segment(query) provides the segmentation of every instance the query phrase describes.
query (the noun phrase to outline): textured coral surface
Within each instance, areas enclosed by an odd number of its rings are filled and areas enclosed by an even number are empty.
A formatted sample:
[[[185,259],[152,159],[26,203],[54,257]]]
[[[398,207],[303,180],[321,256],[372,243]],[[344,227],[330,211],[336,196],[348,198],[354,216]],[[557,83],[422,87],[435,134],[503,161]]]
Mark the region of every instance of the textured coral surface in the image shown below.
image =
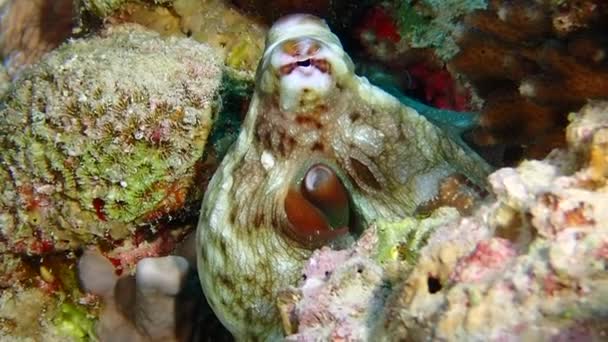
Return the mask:
[[[263,50],[264,38],[267,28],[250,17],[235,9],[228,1],[220,0],[201,1],[197,0],[156,0],[136,1],[114,0],[83,0],[80,10],[80,15],[85,18],[88,13],[92,13],[108,22],[134,22],[145,26],[166,36],[173,36],[190,37],[197,41],[210,45],[221,51],[226,65],[236,70],[244,71],[251,79]]]
[[[484,145],[503,143],[511,146],[514,153],[529,158],[542,158],[555,147],[565,147],[563,130],[567,124],[566,117],[569,111],[577,110],[589,99],[608,99],[608,66],[606,42],[608,8],[605,1],[490,1],[487,9],[474,12],[463,19],[467,29],[463,31],[458,40],[460,51],[449,63],[451,70],[458,72],[466,78],[485,101],[481,111],[480,128],[474,134],[475,142]]]
[[[181,209],[188,201],[202,198],[196,175],[203,171],[199,164],[213,119],[218,87],[221,78],[220,59],[214,50],[186,39],[164,39],[133,26],[113,28],[98,38],[72,41],[52,53],[17,82],[0,111],[2,164],[0,170],[3,187],[0,199],[0,233],[2,237],[1,249],[35,254],[75,247],[102,236],[115,240],[125,238],[140,224],[152,221]]]
[[[406,246],[412,251],[421,253],[412,269],[386,260],[387,251],[403,252],[403,243],[394,244],[403,234],[379,240],[379,244],[371,248],[382,251],[374,260],[365,258],[365,268],[371,270],[383,264],[382,281],[359,274],[344,282],[343,277],[354,264],[363,265],[360,254],[325,249],[315,252],[304,272],[306,276],[298,290],[289,290],[291,302],[280,297],[283,310],[290,314],[285,328],[293,340],[314,340],[331,336],[348,339],[353,336],[369,340],[519,341],[524,340],[602,340],[607,334],[608,304],[608,206],[608,102],[591,102],[573,117],[567,131],[569,150],[556,151],[543,161],[526,161],[516,168],[502,168],[489,177],[493,198],[478,208],[471,217],[445,219],[431,234],[425,247],[418,249],[425,243]],[[379,300],[385,303],[381,319],[374,319],[378,303],[371,300],[370,295],[385,292],[388,284],[391,290],[387,298],[380,296]],[[362,294],[357,300],[350,297],[352,293]],[[309,276],[313,268],[320,271]],[[400,258],[411,264],[412,259]],[[361,315],[367,319],[361,324]]]
[[[608,7],[605,1],[500,1],[453,0],[447,1],[419,1],[400,0],[385,2],[368,10],[358,24],[357,39],[362,45],[366,58],[381,62],[399,82],[404,92],[437,107],[480,112],[479,126],[468,137],[477,145],[496,150],[505,149],[498,166],[512,165],[525,158],[544,158],[553,148],[566,146],[562,132],[567,124],[567,113],[581,109],[587,99],[608,99],[608,64],[606,42]],[[428,71],[420,73],[420,65]],[[440,77],[443,73],[451,77]]]
[[[371,229],[359,240],[357,245],[348,250],[333,251],[328,246],[314,252],[304,269],[300,289],[292,288],[281,293],[279,297],[280,308],[284,327],[288,336],[285,341],[351,340],[364,340],[370,335],[370,327],[367,322],[377,320],[381,312],[389,290],[384,281],[382,268],[369,257],[376,238]]]
[[[452,340],[511,340],[556,338],[597,339],[605,334],[608,314],[608,282],[606,248],[608,241],[608,195],[605,176],[607,152],[604,138],[608,128],[608,103],[592,103],[582,110],[568,129],[570,152],[559,152],[544,161],[526,161],[517,168],[501,169],[489,177],[496,200],[484,206],[472,217],[442,228],[433,235],[408,280],[389,299],[381,329],[385,339],[403,338],[414,339],[434,338]]]

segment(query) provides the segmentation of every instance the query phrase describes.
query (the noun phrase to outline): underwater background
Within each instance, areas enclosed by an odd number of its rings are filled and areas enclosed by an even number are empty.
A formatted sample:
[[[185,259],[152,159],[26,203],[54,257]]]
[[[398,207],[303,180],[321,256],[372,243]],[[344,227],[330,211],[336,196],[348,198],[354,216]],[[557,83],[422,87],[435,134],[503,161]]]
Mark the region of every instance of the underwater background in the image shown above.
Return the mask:
[[[397,0],[393,1],[291,0],[0,0],[0,242],[0,341],[228,341],[235,340],[342,341],[377,340],[603,340],[608,330],[608,3],[598,0]],[[301,142],[288,138],[307,124],[319,131],[327,122],[296,118],[294,122],[268,120],[267,127],[245,118],[284,113],[282,95],[293,86],[281,77],[310,65],[338,79],[339,61],[348,66],[335,84],[344,101],[331,98],[315,108],[350,117],[350,126],[322,138],[301,166],[290,151]],[[302,42],[291,46],[283,34],[295,41],[311,37],[320,44],[286,69],[275,68],[272,40],[279,40],[282,51],[298,58]],[[300,24],[271,26],[294,12],[311,14],[326,21]],[[304,185],[309,177],[329,177],[330,201]],[[288,185],[278,206],[270,199],[282,176]],[[300,97],[300,107],[325,99]],[[225,195],[222,191],[240,181],[245,185]],[[313,221],[327,231],[305,231]],[[257,275],[242,279],[236,266]],[[256,227],[246,234],[230,233],[240,227]],[[400,181],[409,176],[417,180],[404,186]],[[332,157],[313,164],[319,154]],[[255,126],[256,137],[245,140]],[[211,276],[198,274],[207,267]]]

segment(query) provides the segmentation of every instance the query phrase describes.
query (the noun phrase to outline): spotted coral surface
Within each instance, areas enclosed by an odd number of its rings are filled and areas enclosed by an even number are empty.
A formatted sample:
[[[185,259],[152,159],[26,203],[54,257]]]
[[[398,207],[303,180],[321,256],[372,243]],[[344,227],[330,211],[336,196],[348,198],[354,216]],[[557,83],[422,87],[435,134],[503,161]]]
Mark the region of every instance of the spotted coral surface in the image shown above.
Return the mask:
[[[180,211],[187,202],[203,197],[196,176],[202,172],[200,162],[217,106],[218,90],[222,75],[221,60],[215,50],[187,39],[170,38],[164,39],[137,26],[119,26],[107,30],[99,37],[72,41],[57,49],[21,77],[0,107],[0,148],[1,158],[0,177],[3,187],[0,197],[0,250],[38,254],[77,247],[100,237],[118,240],[129,236],[137,226]]]

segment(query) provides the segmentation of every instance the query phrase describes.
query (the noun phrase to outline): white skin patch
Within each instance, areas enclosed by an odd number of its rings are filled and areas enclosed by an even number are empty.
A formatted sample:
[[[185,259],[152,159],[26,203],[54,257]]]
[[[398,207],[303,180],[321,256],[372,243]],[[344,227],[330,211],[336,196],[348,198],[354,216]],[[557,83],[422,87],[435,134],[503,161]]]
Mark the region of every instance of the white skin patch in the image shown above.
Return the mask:
[[[333,88],[333,81],[329,75],[321,72],[313,66],[309,67],[298,67],[290,74],[282,77],[280,83],[280,107],[282,111],[291,112],[296,111],[305,89],[314,94],[316,98],[322,98]]]
[[[331,50],[326,47],[323,43],[313,39],[307,38],[303,38],[292,41],[288,41],[275,49],[271,56],[271,64],[274,70],[278,70],[280,79],[279,83],[280,109],[287,112],[294,112],[298,110],[301,103],[305,105],[319,100],[325,97],[335,85],[335,81],[328,69],[332,55]],[[284,46],[290,44],[291,46],[291,51],[287,52]]]

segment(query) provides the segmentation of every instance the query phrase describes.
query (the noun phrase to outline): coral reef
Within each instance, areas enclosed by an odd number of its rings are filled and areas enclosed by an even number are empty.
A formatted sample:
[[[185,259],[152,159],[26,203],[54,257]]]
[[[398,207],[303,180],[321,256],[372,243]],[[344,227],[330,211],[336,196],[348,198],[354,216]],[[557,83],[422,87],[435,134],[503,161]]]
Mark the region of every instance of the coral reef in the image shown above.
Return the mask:
[[[368,11],[358,30],[358,37],[362,44],[368,52],[386,61],[399,59],[412,50],[427,49],[432,49],[435,56],[443,61],[447,61],[460,50],[456,42],[456,36],[463,27],[461,18],[475,10],[487,8],[487,0],[449,0],[445,1],[427,0],[418,1],[406,0],[400,0],[391,2],[384,2]]]
[[[356,35],[368,58],[382,62],[390,73],[395,75],[402,92],[437,107],[480,112],[479,127],[466,137],[481,149],[504,150],[504,155],[497,165],[512,165],[524,158],[542,158],[554,148],[566,146],[562,132],[567,124],[567,114],[580,108],[587,99],[608,99],[606,41],[608,6],[602,1],[494,1],[415,2],[405,1],[386,2],[369,10],[359,25]],[[411,43],[417,37],[425,37],[423,44]],[[445,40],[440,46],[433,42]]]
[[[503,168],[489,176],[494,198],[481,206],[469,218],[447,213],[432,223],[433,228],[423,236],[423,242],[401,250],[420,252],[414,261],[399,257],[398,239],[420,240],[403,231],[388,228],[391,233],[396,232],[397,239],[377,239],[381,230],[373,229],[364,234],[366,241],[376,241],[363,253],[367,270],[383,266],[383,277],[366,278],[361,274],[346,282],[340,282],[340,277],[362,258],[361,252],[335,251],[325,248],[315,252],[303,272],[319,271],[310,278],[305,277],[298,289],[287,289],[288,296],[278,298],[282,308],[287,314],[287,331],[294,340],[322,340],[332,333],[339,337],[357,336],[381,341],[404,340],[545,340],[550,339],[601,340],[606,335],[608,311],[607,273],[608,217],[608,102],[592,102],[572,117],[566,133],[569,149],[554,152],[542,161],[532,160],[524,162],[517,168]],[[351,297],[351,293],[374,294],[384,293],[388,287],[390,294],[379,297],[385,302],[382,315],[376,315],[378,305],[369,301],[371,296]],[[398,265],[383,257],[393,250]],[[315,329],[320,319],[328,329]],[[314,308],[318,314],[308,318],[313,311],[307,308]],[[315,290],[305,296],[307,288]],[[368,318],[362,323],[360,314]]]
[[[390,289],[383,276],[384,270],[369,257],[375,238],[374,232],[370,228],[359,240],[356,245],[347,250],[334,251],[327,247],[315,251],[305,266],[300,287],[287,289],[279,294],[278,301],[287,341],[352,340],[366,340],[370,334],[371,327],[366,322],[378,321]]]
[[[262,55],[267,28],[229,6],[223,1],[218,0],[203,2],[190,0],[174,0],[172,5],[176,13],[181,17],[180,21],[182,30],[194,39],[216,47],[224,51],[226,65],[235,69],[253,73]]]
[[[0,98],[2,98],[7,91],[10,86],[11,81],[7,71],[6,68],[2,65],[0,65]]]
[[[1,249],[21,253],[37,254],[78,247],[98,237],[119,240],[130,236],[138,225],[179,213],[184,207],[202,197],[201,179],[196,178],[205,172],[201,159],[217,106],[217,96],[222,73],[220,56],[212,49],[202,44],[192,44],[190,39],[164,39],[133,25],[110,28],[99,37],[73,41],[52,52],[34,68],[25,73],[10,91],[0,112],[1,127],[0,142],[2,157],[0,176],[4,185],[0,199]]]
[[[464,76],[474,87],[476,92],[486,101],[481,109],[480,126],[474,133],[473,138],[476,143],[483,145],[508,144],[519,155],[512,159],[523,157],[542,158],[555,147],[563,147],[565,143],[562,132],[567,123],[566,117],[569,111],[577,110],[589,99],[608,98],[608,66],[606,59],[605,37],[608,8],[602,1],[546,1],[542,2],[524,1],[492,1],[488,9],[474,12],[463,19],[467,27],[458,40],[460,51],[449,63],[450,69]]]
[[[75,273],[74,256],[70,254],[48,256],[44,259],[30,258],[19,258],[3,252],[2,257],[2,281],[8,281],[0,285],[4,288],[0,292],[0,340],[28,340],[43,339],[47,341],[89,341],[96,338],[93,328],[96,308],[85,303],[87,297],[78,289],[78,281]]]
[[[56,297],[50,296],[42,290],[37,288],[21,288],[17,286],[10,289],[4,290],[0,295],[0,338],[4,341],[23,341],[37,339],[47,341],[89,341],[95,337],[92,330],[92,321],[83,310],[78,306],[64,302]]]
[[[608,102],[588,104],[568,128],[567,137],[572,151],[554,155],[545,161],[526,161],[516,169],[504,168],[491,175],[490,182],[497,198],[495,202],[483,208],[472,218],[438,231],[423,251],[420,261],[402,288],[395,293],[389,302],[384,323],[384,338],[456,338],[465,340],[562,338],[568,336],[586,339],[600,338],[605,333],[608,302],[605,247],[608,240],[606,225],[606,161],[607,153],[605,142],[608,126]],[[429,285],[431,278],[437,283],[433,291]]]
[[[151,0],[134,2],[122,0],[83,0],[80,9],[80,16],[85,17],[89,13],[104,19],[107,23],[120,22],[134,22],[154,30],[164,35],[190,37],[197,41],[210,45],[221,51],[226,65],[236,71],[244,72],[241,76],[251,80],[262,53],[266,27],[237,10],[225,1],[219,0],[200,1],[196,0]]]
[[[56,47],[70,35],[72,30],[73,0],[10,0],[0,7],[0,53],[9,74],[14,77],[24,66],[35,63],[46,53]]]
[[[354,73],[354,67],[339,40],[319,18],[305,15],[294,15],[278,21],[269,32],[266,49],[256,76],[256,87],[240,134],[235,144],[226,155],[210,183],[202,205],[197,234],[198,265],[202,286],[210,305],[223,323],[238,338],[277,338],[279,317],[274,302],[279,289],[297,281],[299,267],[315,247],[328,244],[345,247],[352,243],[370,222],[381,217],[397,220],[413,215],[418,207],[435,197],[442,180],[459,172],[481,187],[489,168],[477,155],[469,153],[416,111]]]
[[[418,251],[426,244],[426,240],[435,229],[459,218],[459,214],[451,208],[445,207],[434,212],[429,218],[406,218],[397,222],[379,221],[364,232],[354,246],[344,250],[333,250],[327,246],[315,251],[304,267],[302,278],[298,287],[289,287],[280,292],[277,300],[282,320],[282,325],[288,341],[349,340],[371,340],[375,323],[380,320],[387,299],[394,285],[402,281],[410,268],[414,266],[418,257]]]

